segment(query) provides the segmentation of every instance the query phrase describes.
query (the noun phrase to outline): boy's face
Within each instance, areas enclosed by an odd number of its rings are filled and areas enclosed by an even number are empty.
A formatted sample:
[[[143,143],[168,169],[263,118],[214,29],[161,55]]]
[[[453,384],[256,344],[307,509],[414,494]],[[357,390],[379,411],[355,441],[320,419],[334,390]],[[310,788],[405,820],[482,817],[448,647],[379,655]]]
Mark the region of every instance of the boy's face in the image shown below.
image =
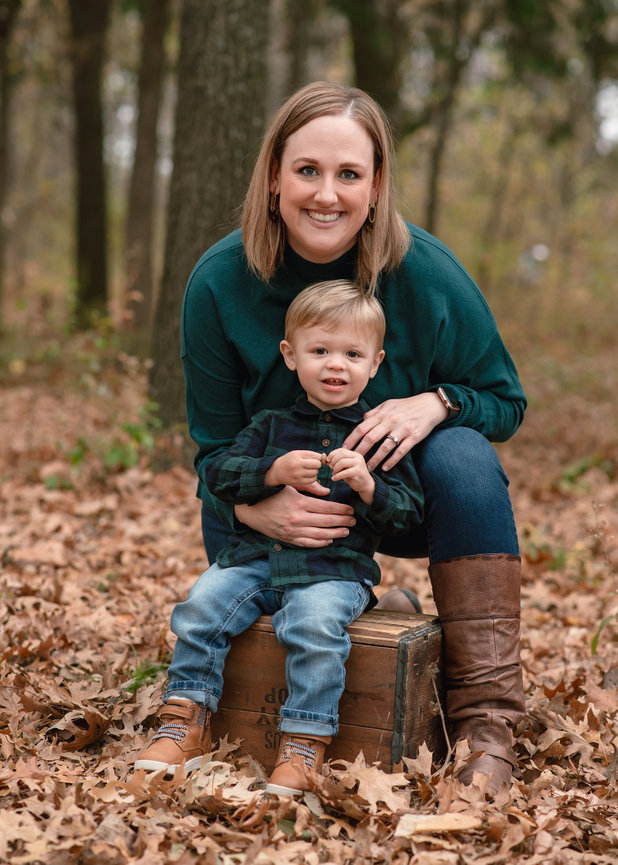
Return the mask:
[[[307,394],[308,400],[322,410],[344,407],[355,403],[366,386],[370,378],[374,377],[385,352],[379,348],[376,336],[369,331],[348,327],[331,330],[318,325],[297,328],[289,342],[284,339],[279,345],[288,369],[296,371],[300,382]]]

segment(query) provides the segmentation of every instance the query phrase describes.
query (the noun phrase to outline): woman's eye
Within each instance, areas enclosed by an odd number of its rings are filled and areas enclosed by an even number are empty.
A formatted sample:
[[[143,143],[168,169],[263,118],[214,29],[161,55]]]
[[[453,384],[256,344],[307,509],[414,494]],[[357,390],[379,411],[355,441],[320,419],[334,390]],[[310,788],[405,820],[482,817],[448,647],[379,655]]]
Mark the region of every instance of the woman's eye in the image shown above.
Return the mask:
[[[357,172],[354,171],[350,169],[344,169],[341,173],[343,179],[348,180],[356,179],[358,176]]]
[[[313,176],[317,173],[316,169],[312,166],[303,166],[299,171],[300,174],[304,176]]]

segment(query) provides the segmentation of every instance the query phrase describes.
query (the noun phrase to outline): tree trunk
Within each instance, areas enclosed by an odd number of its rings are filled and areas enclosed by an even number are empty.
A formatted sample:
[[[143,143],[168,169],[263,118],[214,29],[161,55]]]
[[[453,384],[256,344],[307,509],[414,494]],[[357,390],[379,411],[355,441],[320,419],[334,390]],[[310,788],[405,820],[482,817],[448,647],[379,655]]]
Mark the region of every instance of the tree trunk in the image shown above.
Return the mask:
[[[449,2],[428,7],[433,19],[428,25],[425,32],[434,52],[434,79],[432,83],[432,96],[427,110],[434,129],[433,143],[430,149],[424,227],[431,233],[436,232],[440,200],[439,187],[446,149],[452,127],[457,100],[464,73],[478,46],[482,37],[492,26],[497,14],[497,5],[493,3],[476,4],[471,0],[449,0]]]
[[[3,328],[4,268],[4,257],[6,245],[5,229],[2,216],[7,196],[9,172],[9,135],[10,103],[12,91],[12,83],[9,75],[8,62],[8,49],[12,28],[21,0],[0,0],[0,334]]]
[[[285,9],[286,41],[286,51],[289,63],[285,96],[290,95],[309,82],[309,59],[316,42],[315,26],[320,7],[320,0],[303,0],[302,4],[294,0],[286,0]]]
[[[356,86],[368,92],[381,106],[396,129],[400,128],[402,121],[401,91],[404,60],[410,46],[411,30],[405,26],[401,16],[404,4],[399,0],[331,0],[331,5],[347,17],[350,26]]]
[[[154,322],[151,391],[154,400],[159,404],[161,420],[167,426],[184,420],[184,386],[180,361],[179,322],[183,290],[192,268],[203,251],[229,231],[243,199],[265,121],[266,61],[268,38],[268,4],[261,0],[228,0],[225,4],[212,0],[184,0],[181,17],[180,49],[174,159],[167,218],[167,232],[163,278]]]
[[[75,303],[76,325],[81,328],[89,327],[97,315],[105,314],[107,302],[107,253],[106,190],[103,154],[103,125],[101,87],[104,41],[109,14],[110,0],[69,0],[72,37],[72,63],[75,118],[76,200],[76,245],[77,285]]]
[[[149,324],[152,310],[153,292],[152,250],[153,210],[157,153],[157,127],[162,87],[165,56],[164,41],[169,15],[169,0],[148,0],[143,5],[143,18],[141,59],[138,81],[138,114],[135,155],[130,186],[127,225],[126,252],[127,306],[131,314],[133,328],[141,328]]]

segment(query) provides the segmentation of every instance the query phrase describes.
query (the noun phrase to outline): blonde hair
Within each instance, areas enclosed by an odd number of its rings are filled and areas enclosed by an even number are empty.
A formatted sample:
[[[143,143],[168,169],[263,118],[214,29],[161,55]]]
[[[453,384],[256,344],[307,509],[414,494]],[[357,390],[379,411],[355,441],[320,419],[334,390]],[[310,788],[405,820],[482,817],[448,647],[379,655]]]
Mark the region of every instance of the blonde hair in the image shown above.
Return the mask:
[[[382,348],[386,326],[384,311],[379,301],[375,296],[353,282],[344,279],[319,282],[311,285],[303,290],[297,295],[288,308],[285,320],[285,340],[290,341],[297,329],[305,327],[311,327],[318,324],[328,329],[337,330],[343,326],[371,333],[376,337],[378,350]]]
[[[242,215],[243,240],[250,268],[265,281],[269,281],[283,259],[286,240],[285,225],[281,217],[274,222],[269,213],[270,185],[274,165],[280,164],[288,137],[313,119],[329,115],[344,115],[354,120],[366,130],[374,146],[374,175],[381,167],[381,179],[376,205],[375,223],[370,231],[365,226],[359,231],[357,248],[356,281],[371,293],[375,293],[380,272],[391,270],[401,262],[410,244],[410,235],[403,220],[395,208],[391,168],[392,158],[392,141],[388,121],[377,103],[364,91],[325,82],[315,82],[302,88],[289,98],[278,111],[264,137],[244,203]]]

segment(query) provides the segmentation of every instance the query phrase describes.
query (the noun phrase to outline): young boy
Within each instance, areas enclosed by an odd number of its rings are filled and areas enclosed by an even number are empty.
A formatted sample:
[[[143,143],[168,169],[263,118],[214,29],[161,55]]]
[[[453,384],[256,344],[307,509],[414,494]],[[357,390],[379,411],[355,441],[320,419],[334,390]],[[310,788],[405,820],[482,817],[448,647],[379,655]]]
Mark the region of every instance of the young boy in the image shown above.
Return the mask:
[[[270,615],[279,641],[286,649],[287,700],[281,709],[280,730],[284,733],[276,765],[266,789],[271,794],[296,795],[309,787],[304,767],[320,770],[325,748],[338,730],[338,704],[345,684],[345,663],[351,647],[346,627],[376,601],[372,589],[381,578],[374,554],[382,534],[403,532],[422,518],[422,491],[411,459],[403,459],[389,472],[369,471],[363,456],[340,446],[368,408],[358,398],[383,359],[384,315],[379,302],[353,283],[341,280],[316,284],[302,291],[289,306],[281,349],[286,366],[295,371],[306,394],[291,409],[259,412],[228,449],[211,460],[207,472],[208,488],[218,497],[230,503],[255,503],[289,485],[310,495],[325,495],[354,506],[356,522],[348,536],[316,549],[276,541],[242,525],[209,569],[200,577],[187,598],[172,611],[171,628],[178,638],[168,674],[169,682],[160,716],[162,724],[135,764],[136,769],[173,771],[181,763],[190,772],[211,749],[210,714],[216,711],[222,691],[224,662],[232,637],[246,630],[260,615]]]

